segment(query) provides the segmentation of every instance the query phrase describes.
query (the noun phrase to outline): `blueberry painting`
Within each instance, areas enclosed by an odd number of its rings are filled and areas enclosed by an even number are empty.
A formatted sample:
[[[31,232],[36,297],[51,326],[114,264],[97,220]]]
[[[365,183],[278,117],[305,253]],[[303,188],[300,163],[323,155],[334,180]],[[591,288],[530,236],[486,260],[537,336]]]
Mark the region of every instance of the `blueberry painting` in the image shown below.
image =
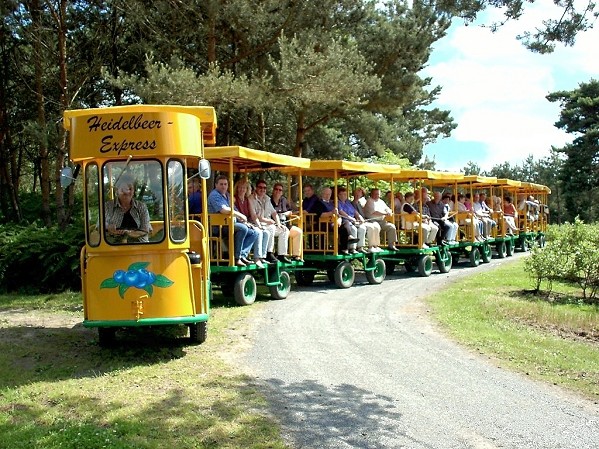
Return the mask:
[[[121,270],[116,270],[111,278],[106,279],[100,284],[100,288],[118,288],[120,297],[124,298],[125,292],[132,287],[146,291],[150,297],[153,295],[154,287],[167,288],[175,283],[161,274],[156,274],[146,269],[150,262],[135,262],[128,267],[127,271]]]

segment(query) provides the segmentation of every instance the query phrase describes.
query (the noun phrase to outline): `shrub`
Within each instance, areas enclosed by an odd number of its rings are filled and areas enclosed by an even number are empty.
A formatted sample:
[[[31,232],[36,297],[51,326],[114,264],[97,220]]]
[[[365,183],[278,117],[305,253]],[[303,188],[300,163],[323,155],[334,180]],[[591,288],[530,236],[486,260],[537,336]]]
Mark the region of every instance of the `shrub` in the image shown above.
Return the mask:
[[[599,243],[599,226],[586,224],[577,218],[574,223],[569,223],[559,226],[550,226],[547,235],[547,244],[545,248],[533,248],[531,255],[525,262],[525,269],[530,275],[536,291],[540,289],[542,282],[546,281],[548,290],[550,291],[553,280],[560,279],[576,283],[581,287],[584,298],[591,302],[595,301],[599,292]]]
[[[60,292],[66,290],[80,290],[81,286],[79,267],[79,254],[84,241],[83,228],[80,223],[73,224],[65,231],[61,230],[56,227],[47,228],[37,223],[26,226],[6,225],[0,227],[0,290],[6,292],[18,291],[28,293],[45,293]]]

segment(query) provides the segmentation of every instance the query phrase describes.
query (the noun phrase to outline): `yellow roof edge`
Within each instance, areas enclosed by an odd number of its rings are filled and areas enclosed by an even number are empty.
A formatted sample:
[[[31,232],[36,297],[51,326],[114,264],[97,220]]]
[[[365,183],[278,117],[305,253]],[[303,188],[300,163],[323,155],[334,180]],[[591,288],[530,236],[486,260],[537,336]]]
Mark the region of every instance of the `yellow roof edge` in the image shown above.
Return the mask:
[[[206,159],[222,159],[238,158],[242,160],[248,160],[285,167],[286,166],[304,169],[310,167],[310,160],[306,158],[302,158],[298,157],[273,153],[261,150],[257,150],[241,146],[217,146],[213,147],[205,147],[204,150]]]

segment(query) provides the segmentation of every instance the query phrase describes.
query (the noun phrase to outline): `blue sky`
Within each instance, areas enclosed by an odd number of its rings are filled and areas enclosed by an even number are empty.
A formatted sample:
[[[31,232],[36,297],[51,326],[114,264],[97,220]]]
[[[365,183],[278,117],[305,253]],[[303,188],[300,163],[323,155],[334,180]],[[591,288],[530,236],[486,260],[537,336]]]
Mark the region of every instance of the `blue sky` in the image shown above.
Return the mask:
[[[559,104],[548,102],[544,97],[552,91],[576,89],[580,83],[599,78],[599,26],[578,36],[574,47],[557,46],[555,53],[544,55],[534,54],[522,46],[515,36],[527,30],[533,30],[542,20],[558,13],[548,1],[545,5],[530,7],[521,19],[507,24],[495,33],[475,25],[465,26],[459,21],[454,22],[447,36],[436,43],[428,65],[422,74],[433,78],[432,85],[441,85],[443,89],[434,106],[450,110],[458,126],[453,132],[451,137],[425,147],[424,154],[436,160],[436,168],[440,170],[459,171],[470,161],[476,162],[480,167],[487,170],[500,163],[519,164],[531,154],[537,159],[548,155],[552,145],[560,147],[573,138],[552,125],[559,119]],[[493,11],[485,16],[485,24],[499,18],[498,11]]]

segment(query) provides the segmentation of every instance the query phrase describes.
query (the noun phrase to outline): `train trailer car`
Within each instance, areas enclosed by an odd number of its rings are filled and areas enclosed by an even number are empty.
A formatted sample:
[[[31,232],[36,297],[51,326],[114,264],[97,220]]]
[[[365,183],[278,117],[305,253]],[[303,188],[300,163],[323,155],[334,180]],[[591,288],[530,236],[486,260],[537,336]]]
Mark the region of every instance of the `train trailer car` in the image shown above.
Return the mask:
[[[260,188],[254,194],[247,196],[248,208],[245,214],[240,212],[242,202],[246,202],[246,188],[252,185],[250,177],[262,176],[266,171],[272,176],[276,170],[290,174],[299,174],[302,169],[309,167],[310,163],[308,159],[282,155],[238,146],[205,148],[206,156],[214,170],[222,174],[215,182],[228,183],[221,194],[213,191],[211,195],[219,195],[226,199],[227,206],[219,212],[212,210],[208,215],[208,231],[209,235],[211,280],[218,285],[225,296],[233,296],[238,305],[249,305],[255,302],[257,294],[257,280],[267,286],[273,299],[286,299],[291,289],[291,273],[303,265],[301,232],[299,226],[300,214],[276,211],[264,189],[266,181],[260,182]],[[236,235],[240,230],[235,227],[242,227],[241,232],[247,232],[248,225],[251,233],[259,235],[250,253],[242,257],[247,257],[245,262],[235,255]],[[279,254],[279,258],[261,258],[258,254],[261,240],[266,248],[266,239],[272,239],[269,245],[276,246],[279,252],[283,251],[289,254]],[[243,188],[243,195],[236,191]]]

